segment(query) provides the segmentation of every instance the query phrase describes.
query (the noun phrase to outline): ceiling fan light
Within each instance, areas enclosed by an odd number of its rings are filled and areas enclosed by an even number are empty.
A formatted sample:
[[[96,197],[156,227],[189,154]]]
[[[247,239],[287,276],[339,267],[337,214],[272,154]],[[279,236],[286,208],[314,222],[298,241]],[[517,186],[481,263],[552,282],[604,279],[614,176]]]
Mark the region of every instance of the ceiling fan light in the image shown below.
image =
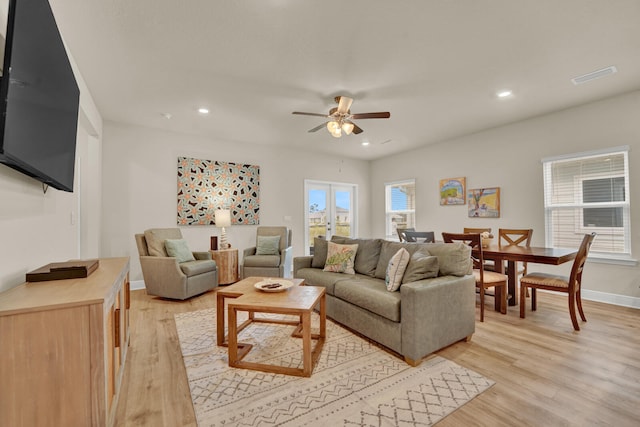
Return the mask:
[[[329,132],[334,133],[335,131],[340,130],[340,126],[338,122],[333,120],[328,122],[327,123],[327,128]]]
[[[346,135],[350,135],[354,128],[354,124],[349,122],[345,122],[342,126],[342,130]]]
[[[335,130],[330,132],[332,136],[336,138],[340,138],[342,133],[340,128],[338,128]]]

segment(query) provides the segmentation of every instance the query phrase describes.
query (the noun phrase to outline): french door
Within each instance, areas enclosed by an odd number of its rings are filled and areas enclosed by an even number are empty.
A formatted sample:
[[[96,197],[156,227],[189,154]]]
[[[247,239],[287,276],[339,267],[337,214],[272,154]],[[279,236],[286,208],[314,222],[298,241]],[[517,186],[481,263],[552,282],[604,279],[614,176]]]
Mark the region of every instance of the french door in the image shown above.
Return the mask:
[[[355,209],[357,198],[357,188],[356,184],[335,183],[305,180],[305,250],[307,255],[313,254],[314,237],[322,236],[328,240],[334,235],[349,237],[357,237],[357,223]]]

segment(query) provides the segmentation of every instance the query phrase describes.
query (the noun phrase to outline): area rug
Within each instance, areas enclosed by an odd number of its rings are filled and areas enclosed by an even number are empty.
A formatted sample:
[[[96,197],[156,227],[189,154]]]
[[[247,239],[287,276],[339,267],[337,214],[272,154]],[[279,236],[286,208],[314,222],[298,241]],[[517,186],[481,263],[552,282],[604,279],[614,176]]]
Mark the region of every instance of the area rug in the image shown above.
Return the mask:
[[[216,346],[215,308],[174,315],[196,417],[199,426],[363,426],[430,426],[493,385],[493,381],[443,358],[435,356],[424,361],[417,367],[408,366],[404,361],[327,319],[327,337],[318,362],[310,379],[228,367],[227,348]],[[302,367],[301,339],[291,337],[293,326],[264,323],[253,323],[240,333],[239,341],[252,343],[254,347],[244,359],[285,366]],[[314,313],[313,324],[317,332],[319,317]],[[259,315],[263,317],[286,318],[281,315]]]

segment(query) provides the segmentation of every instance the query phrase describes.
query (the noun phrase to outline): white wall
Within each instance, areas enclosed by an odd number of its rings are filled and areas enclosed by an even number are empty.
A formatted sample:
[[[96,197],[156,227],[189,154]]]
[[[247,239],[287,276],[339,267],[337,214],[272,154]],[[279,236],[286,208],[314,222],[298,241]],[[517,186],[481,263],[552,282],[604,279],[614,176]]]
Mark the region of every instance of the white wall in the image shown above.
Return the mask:
[[[640,173],[640,90],[629,94],[535,118],[448,141],[372,162],[372,229],[379,238],[384,236],[384,183],[409,178],[416,178],[417,206],[417,230],[434,230],[438,236],[443,231],[461,231],[463,227],[491,227],[495,232],[499,228],[534,228],[532,245],[543,246],[545,229],[543,203],[542,158],[563,154],[627,145],[631,147],[629,158],[631,190],[631,206],[632,254],[636,259],[640,257],[640,218],[637,207],[640,202],[640,182],[637,178]],[[451,177],[466,177],[468,188],[501,187],[501,219],[468,218],[466,206],[439,206],[438,180]],[[640,267],[602,264],[589,262],[585,269],[584,289],[620,295],[626,303],[630,298],[640,298]],[[532,265],[533,269],[547,271],[569,271],[570,265],[551,267]]]
[[[3,243],[0,247],[0,291],[12,288],[24,282],[26,273],[47,263],[64,261],[80,257],[98,256],[98,241],[96,236],[100,226],[101,206],[94,200],[100,200],[101,148],[102,120],[89,91],[70,54],[71,63],[80,91],[80,107],[77,140],[74,193],[66,193],[50,187],[45,195],[41,183],[0,163],[0,234]],[[0,32],[6,28],[7,2],[0,3]],[[78,190],[78,176],[82,176],[82,191]],[[82,211],[82,221],[79,217],[80,206],[86,206]]]
[[[176,227],[177,211],[177,157],[182,156],[255,165],[260,165],[260,216],[262,225],[286,225],[293,230],[294,256],[304,255],[303,238],[304,191],[303,184],[305,179],[323,180],[358,184],[359,191],[359,229],[361,235],[370,235],[369,162],[344,159],[303,151],[212,140],[207,138],[109,122],[105,122],[104,137],[107,142],[103,150],[103,203],[102,256],[131,256],[131,281],[142,279],[134,235],[152,227]],[[210,236],[220,234],[216,226],[181,226],[181,232],[192,250],[209,250]],[[241,255],[243,248],[255,245],[255,226],[246,225],[227,227],[227,237],[233,247],[239,248]],[[285,221],[284,216],[290,216],[292,221]]]

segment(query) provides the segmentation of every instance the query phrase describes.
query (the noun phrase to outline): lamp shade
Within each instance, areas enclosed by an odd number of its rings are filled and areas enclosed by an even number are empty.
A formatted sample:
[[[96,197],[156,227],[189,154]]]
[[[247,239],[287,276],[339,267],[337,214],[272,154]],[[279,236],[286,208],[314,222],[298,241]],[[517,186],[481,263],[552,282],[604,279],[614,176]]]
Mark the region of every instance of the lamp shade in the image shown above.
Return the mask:
[[[220,209],[215,211],[215,225],[218,227],[227,227],[231,226],[231,215],[230,210],[226,209]]]

